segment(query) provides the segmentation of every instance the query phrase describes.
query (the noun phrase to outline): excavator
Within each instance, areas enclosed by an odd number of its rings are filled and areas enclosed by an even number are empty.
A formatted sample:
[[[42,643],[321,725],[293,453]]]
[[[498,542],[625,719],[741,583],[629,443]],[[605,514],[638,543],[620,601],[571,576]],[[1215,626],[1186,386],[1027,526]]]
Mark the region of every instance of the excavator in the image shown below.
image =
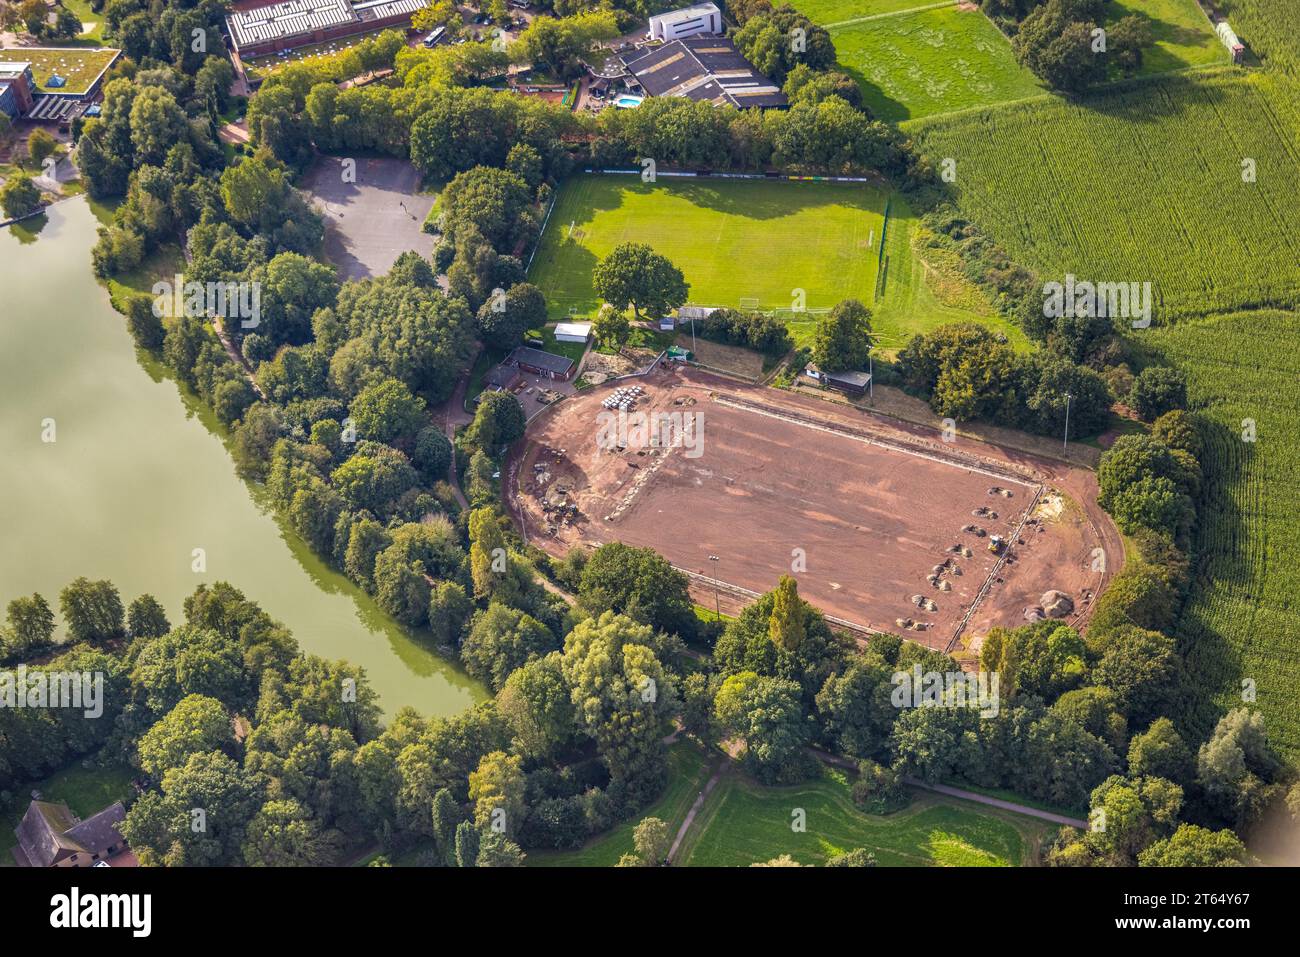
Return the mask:
[[[1001,536],[995,535],[990,535],[987,547],[989,551],[996,555],[1001,555],[1004,551],[1006,547],[1006,541]]]

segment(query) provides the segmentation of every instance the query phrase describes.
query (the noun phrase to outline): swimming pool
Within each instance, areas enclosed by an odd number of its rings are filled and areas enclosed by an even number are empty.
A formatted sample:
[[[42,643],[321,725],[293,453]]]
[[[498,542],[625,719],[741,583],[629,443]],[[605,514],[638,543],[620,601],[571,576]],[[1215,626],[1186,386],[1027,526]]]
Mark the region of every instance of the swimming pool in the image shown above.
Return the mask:
[[[622,94],[614,102],[615,106],[622,109],[628,109],[638,107],[643,101],[643,97],[629,94]]]

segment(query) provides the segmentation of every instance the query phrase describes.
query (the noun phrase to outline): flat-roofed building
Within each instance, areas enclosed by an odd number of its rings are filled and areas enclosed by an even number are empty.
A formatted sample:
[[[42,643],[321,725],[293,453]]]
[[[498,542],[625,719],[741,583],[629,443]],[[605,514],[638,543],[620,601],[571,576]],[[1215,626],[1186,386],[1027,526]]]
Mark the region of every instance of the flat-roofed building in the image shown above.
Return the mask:
[[[731,105],[736,107],[779,108],[788,106],[788,99],[777,85],[757,71],[739,52],[731,40],[724,37],[695,36],[625,53],[622,58],[627,70],[647,94],[653,96],[678,96],[719,105]]]
[[[722,13],[714,3],[710,2],[679,9],[650,17],[647,39],[667,42],[704,33],[713,34],[723,34]]]
[[[0,112],[4,112],[12,120],[20,117],[30,110],[33,104],[33,92],[36,86],[30,63],[25,61],[0,61]]]
[[[311,44],[326,42],[409,22],[415,12],[427,6],[429,0],[367,0],[354,4],[346,0],[284,0],[269,5],[233,11],[225,18],[232,45],[240,56],[250,58]]]

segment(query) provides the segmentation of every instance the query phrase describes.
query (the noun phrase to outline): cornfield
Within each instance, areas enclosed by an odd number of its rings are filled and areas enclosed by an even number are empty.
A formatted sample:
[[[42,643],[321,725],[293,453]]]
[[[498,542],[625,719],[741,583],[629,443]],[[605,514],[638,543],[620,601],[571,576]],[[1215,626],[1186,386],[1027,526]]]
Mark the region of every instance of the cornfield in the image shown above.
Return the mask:
[[[1138,81],[1113,92],[1075,103],[1055,98],[967,112],[908,125],[935,166],[947,157],[956,161],[956,196],[960,206],[1021,261],[1039,270],[1046,279],[1069,272],[1095,282],[1152,282],[1158,315],[1174,319],[1265,306],[1290,306],[1300,302],[1300,118],[1300,84],[1283,75],[1226,68]]]
[[[1214,693],[1185,703],[1193,719],[1208,733],[1215,708],[1241,707],[1244,680],[1252,681],[1272,739],[1293,757],[1300,755],[1300,713],[1294,695],[1300,684],[1300,427],[1300,393],[1291,385],[1300,380],[1300,355],[1287,345],[1300,336],[1300,314],[1255,311],[1155,331],[1147,341],[1188,374],[1191,399],[1215,425],[1203,464],[1207,483],[1196,536],[1197,563],[1193,591],[1179,623],[1179,643],[1195,685]]]
[[[1266,64],[1294,74],[1300,74],[1300,46],[1296,43],[1300,34],[1300,9],[1293,0],[1219,0],[1219,6],[1242,41],[1252,53]]]

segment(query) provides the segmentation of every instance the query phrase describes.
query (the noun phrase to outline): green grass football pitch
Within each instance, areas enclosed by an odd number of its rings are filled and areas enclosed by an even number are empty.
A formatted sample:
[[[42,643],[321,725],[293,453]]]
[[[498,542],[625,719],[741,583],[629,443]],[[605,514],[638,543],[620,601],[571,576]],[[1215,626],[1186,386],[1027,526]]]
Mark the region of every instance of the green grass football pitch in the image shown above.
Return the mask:
[[[695,181],[662,178],[649,185],[632,176],[581,175],[565,181],[528,275],[546,296],[552,318],[593,314],[600,301],[590,282],[595,263],[623,242],[644,242],[679,266],[690,285],[689,302],[704,305],[791,309],[797,289],[805,292],[807,309],[827,308],[850,296],[872,303],[887,196],[884,190],[862,184],[718,179]]]

